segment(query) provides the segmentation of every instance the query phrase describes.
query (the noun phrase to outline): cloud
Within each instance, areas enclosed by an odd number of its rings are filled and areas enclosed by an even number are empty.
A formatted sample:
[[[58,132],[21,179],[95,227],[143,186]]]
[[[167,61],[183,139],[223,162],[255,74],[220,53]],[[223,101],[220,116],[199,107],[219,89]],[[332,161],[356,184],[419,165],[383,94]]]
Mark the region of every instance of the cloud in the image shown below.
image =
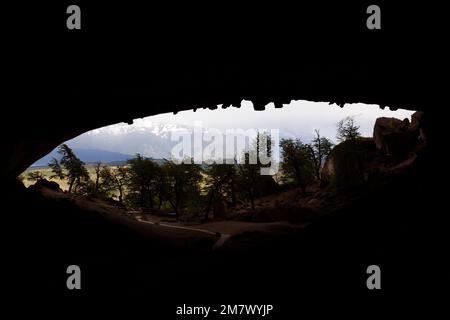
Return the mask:
[[[197,109],[197,111],[184,111],[174,115],[170,113],[135,120],[136,125],[150,125],[155,122],[164,123],[174,123],[191,126],[197,121],[201,122],[204,127],[221,129],[240,128],[244,129],[255,128],[277,129],[307,140],[313,135],[315,129],[320,129],[321,133],[334,140],[336,131],[336,122],[348,116],[353,116],[360,129],[363,136],[372,136],[373,126],[377,117],[393,117],[401,119],[409,118],[414,111],[404,110],[391,111],[387,108],[383,110],[376,105],[356,104],[347,104],[344,108],[326,103],[305,101],[294,101],[278,109],[272,104],[267,105],[265,111],[254,111],[251,102],[243,100],[240,108],[231,107],[224,109],[211,110],[207,109]]]
[[[347,105],[343,108],[326,103],[303,101],[294,101],[278,109],[272,104],[267,105],[265,111],[254,111],[251,101],[243,101],[240,108],[230,107],[226,109],[219,108],[215,110],[205,109],[197,109],[197,111],[186,111],[176,114],[168,113],[134,120],[132,126],[122,123],[94,130],[72,139],[69,145],[79,148],[97,149],[132,154],[139,152],[148,156],[163,157],[174,144],[169,142],[171,130],[185,130],[200,123],[203,128],[213,128],[225,132],[226,129],[280,129],[280,137],[299,138],[308,143],[313,137],[315,129],[319,129],[322,135],[331,139],[336,142],[336,123],[345,117],[352,116],[360,127],[363,136],[372,136],[373,128],[375,121],[378,117],[395,117],[400,119],[409,118],[414,111],[404,110],[391,111],[387,109],[383,110],[376,105],[354,104]]]

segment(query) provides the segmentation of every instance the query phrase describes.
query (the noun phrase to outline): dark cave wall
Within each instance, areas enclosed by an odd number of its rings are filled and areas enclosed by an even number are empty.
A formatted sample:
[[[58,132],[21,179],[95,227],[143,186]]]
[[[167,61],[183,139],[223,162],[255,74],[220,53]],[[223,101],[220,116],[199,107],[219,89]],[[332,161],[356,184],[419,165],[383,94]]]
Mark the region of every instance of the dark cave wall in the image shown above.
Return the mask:
[[[441,36],[435,24],[444,20],[436,17],[435,12],[446,12],[434,6],[399,6],[383,4],[383,29],[374,31],[366,29],[367,4],[325,3],[321,2],[307,3],[258,5],[228,4],[216,11],[201,4],[169,5],[163,9],[152,5],[108,6],[93,3],[83,3],[84,17],[83,28],[78,32],[69,32],[64,22],[66,5],[37,5],[33,8],[12,10],[7,13],[15,20],[14,31],[5,59],[12,68],[3,75],[8,83],[8,100],[3,106],[2,116],[10,123],[19,123],[19,128],[0,128],[5,139],[0,169],[0,177],[15,177],[29,165],[63,141],[94,128],[123,121],[131,122],[133,118],[200,107],[214,107],[218,104],[239,105],[242,99],[251,100],[258,110],[273,101],[277,107],[294,100],[324,101],[339,104],[360,102],[392,107],[426,111],[430,109],[429,99],[437,89],[429,84],[437,82],[433,73],[443,73],[441,61],[448,60],[443,41],[432,42],[433,38]]]
[[[340,105],[360,102],[370,104],[377,104],[381,107],[400,108],[427,111],[431,108],[425,101],[426,93],[424,83],[427,78],[421,70],[398,65],[394,68],[388,65],[375,67],[369,64],[285,64],[261,66],[250,63],[246,65],[197,65],[189,67],[175,66],[170,67],[142,64],[137,74],[152,74],[152,77],[140,77],[135,74],[131,75],[137,69],[123,70],[103,70],[102,77],[103,81],[93,86],[93,76],[86,77],[83,87],[72,87],[56,86],[52,89],[37,88],[24,94],[18,95],[8,112],[11,119],[19,119],[22,127],[12,134],[6,130],[5,159],[3,157],[0,175],[9,178],[17,176],[31,164],[63,142],[87,131],[103,126],[120,122],[131,123],[134,118],[203,107],[213,109],[219,104],[238,106],[243,99],[251,100],[257,110],[263,110],[265,105],[273,101],[278,108],[294,100],[323,101]],[[113,83],[112,79],[142,79],[139,85],[120,86],[124,81]]]

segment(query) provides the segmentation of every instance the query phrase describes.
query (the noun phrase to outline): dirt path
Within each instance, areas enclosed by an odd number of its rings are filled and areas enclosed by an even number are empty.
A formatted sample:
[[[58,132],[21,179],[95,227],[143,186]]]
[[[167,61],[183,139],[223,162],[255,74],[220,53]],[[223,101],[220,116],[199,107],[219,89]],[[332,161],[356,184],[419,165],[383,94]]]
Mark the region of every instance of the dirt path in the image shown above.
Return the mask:
[[[220,236],[220,237],[215,243],[213,246],[213,250],[218,248],[224,244],[231,236],[230,234],[224,234],[219,232],[215,232],[208,230],[183,226],[171,224],[148,221],[137,218],[137,221],[144,223],[170,228],[180,229],[199,232],[204,233],[211,235]]]
[[[213,246],[213,250],[220,247],[233,236],[245,232],[277,233],[288,231],[292,231],[303,228],[303,226],[299,226],[293,225],[287,222],[272,222],[268,223],[233,221],[220,221],[201,224],[195,227],[183,226],[176,223],[166,223],[158,221],[144,220],[139,217],[135,217],[137,221],[144,223],[167,228],[179,229],[193,231],[207,234],[217,236],[218,239]]]
[[[103,219],[117,225],[122,225],[133,230],[138,233],[150,238],[161,240],[176,245],[180,244],[189,246],[200,238],[208,238],[212,240],[214,244],[212,248],[217,249],[226,243],[234,236],[246,233],[251,233],[255,232],[261,235],[271,236],[293,232],[304,227],[300,225],[295,225],[288,222],[257,222],[235,221],[230,220],[226,221],[215,221],[189,226],[183,225],[175,221],[171,221],[166,218],[148,215],[137,214],[137,212],[128,212],[126,216],[124,210],[111,205],[101,200],[84,198],[52,190],[42,187],[39,191],[44,197],[51,201],[59,202],[64,201],[66,206],[76,208],[82,214],[86,215],[87,219],[91,214],[98,214]]]

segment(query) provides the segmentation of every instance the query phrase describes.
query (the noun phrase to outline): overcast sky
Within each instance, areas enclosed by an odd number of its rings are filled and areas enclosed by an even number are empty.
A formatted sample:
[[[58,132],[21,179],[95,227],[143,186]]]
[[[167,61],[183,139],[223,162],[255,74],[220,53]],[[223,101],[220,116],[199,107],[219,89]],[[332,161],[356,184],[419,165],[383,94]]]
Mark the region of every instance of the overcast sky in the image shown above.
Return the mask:
[[[240,108],[230,107],[225,109],[219,108],[215,110],[205,109],[197,109],[197,111],[184,111],[177,114],[167,113],[134,120],[133,124],[119,123],[87,132],[67,142],[72,148],[98,150],[120,153],[128,155],[139,153],[145,156],[156,158],[164,158],[169,156],[174,145],[170,140],[173,133],[179,131],[190,131],[193,126],[200,126],[207,129],[217,129],[224,134],[229,129],[253,129],[261,131],[275,129],[279,129],[279,138],[300,138],[304,143],[309,143],[314,136],[314,130],[319,129],[321,134],[336,143],[336,123],[346,117],[354,117],[356,124],[360,126],[361,136],[372,137],[375,120],[380,117],[394,117],[399,119],[410,118],[414,111],[404,110],[390,111],[387,107],[383,110],[376,105],[352,104],[345,105],[344,108],[323,102],[294,101],[282,108],[276,109],[273,104],[267,105],[265,111],[254,111],[251,101],[243,101]]]
[[[171,113],[158,115],[135,120],[133,125],[144,127],[153,123],[174,123],[192,126],[197,121],[201,122],[203,127],[210,128],[216,128],[222,130],[236,128],[248,129],[252,128],[259,129],[279,129],[289,135],[301,138],[307,142],[311,139],[315,129],[319,129],[322,135],[335,141],[336,129],[336,122],[348,116],[354,117],[356,123],[360,126],[360,130],[363,136],[372,136],[375,120],[379,117],[393,117],[401,119],[410,118],[412,111],[404,110],[390,111],[387,107],[383,110],[376,105],[354,104],[347,104],[344,108],[326,103],[303,101],[294,101],[282,108],[276,109],[273,104],[266,105],[266,111],[254,111],[251,101],[243,101],[240,108],[231,107],[224,109],[211,110],[199,109],[195,112],[191,111],[178,112],[175,116]]]

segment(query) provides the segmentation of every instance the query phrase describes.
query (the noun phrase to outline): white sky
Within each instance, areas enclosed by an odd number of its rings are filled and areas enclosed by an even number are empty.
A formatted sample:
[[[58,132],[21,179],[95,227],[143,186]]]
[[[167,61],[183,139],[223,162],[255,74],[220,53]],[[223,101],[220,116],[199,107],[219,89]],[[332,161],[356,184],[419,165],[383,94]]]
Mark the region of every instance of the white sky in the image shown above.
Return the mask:
[[[230,107],[226,109],[219,108],[215,110],[203,109],[197,109],[197,111],[183,111],[175,115],[168,113],[134,120],[133,125],[144,127],[153,123],[161,123],[182,124],[192,126],[199,121],[204,128],[215,128],[221,130],[238,128],[243,129],[279,129],[289,135],[301,138],[308,143],[314,133],[314,129],[319,129],[322,135],[335,141],[336,129],[336,122],[348,116],[353,116],[363,136],[372,136],[375,120],[379,117],[393,117],[401,119],[409,118],[414,111],[404,110],[390,111],[387,107],[383,110],[376,105],[354,104],[346,104],[343,108],[323,102],[293,101],[282,108],[276,109],[273,104],[267,105],[265,111],[255,111],[251,102],[243,100],[240,108]]]

